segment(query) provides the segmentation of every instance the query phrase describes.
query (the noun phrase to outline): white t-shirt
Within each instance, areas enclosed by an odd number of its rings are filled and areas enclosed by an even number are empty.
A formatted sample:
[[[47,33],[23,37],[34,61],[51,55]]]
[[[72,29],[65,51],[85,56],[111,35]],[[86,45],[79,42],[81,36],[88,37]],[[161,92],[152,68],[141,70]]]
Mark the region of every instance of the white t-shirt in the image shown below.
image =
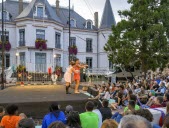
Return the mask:
[[[91,112],[93,112],[97,114],[99,118],[99,126],[98,124],[99,128],[101,128],[102,124],[102,116],[101,112],[97,109],[96,109]]]
[[[106,92],[103,98],[104,99],[109,100],[110,98],[110,93],[108,92]]]

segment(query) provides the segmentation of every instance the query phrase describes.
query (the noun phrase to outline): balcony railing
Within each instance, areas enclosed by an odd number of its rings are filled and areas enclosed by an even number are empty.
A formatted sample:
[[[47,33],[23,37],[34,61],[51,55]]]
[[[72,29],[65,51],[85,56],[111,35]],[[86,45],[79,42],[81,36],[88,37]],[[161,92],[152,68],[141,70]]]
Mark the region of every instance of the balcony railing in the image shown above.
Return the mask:
[[[56,44],[55,48],[61,49],[61,44]]]
[[[25,46],[25,41],[19,41],[19,46]]]

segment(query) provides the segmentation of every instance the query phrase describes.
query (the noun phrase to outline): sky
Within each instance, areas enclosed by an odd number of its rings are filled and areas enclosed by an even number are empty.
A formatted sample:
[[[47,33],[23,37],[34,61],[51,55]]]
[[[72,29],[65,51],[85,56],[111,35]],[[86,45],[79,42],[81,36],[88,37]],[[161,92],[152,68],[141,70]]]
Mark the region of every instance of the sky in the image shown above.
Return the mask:
[[[86,19],[89,19],[94,20],[94,12],[99,12],[99,21],[101,21],[101,18],[105,2],[107,1],[105,0],[71,0],[71,7],[74,6],[74,10]],[[118,15],[118,10],[120,10],[129,9],[130,7],[130,6],[127,2],[127,0],[110,0],[114,14],[116,21],[117,22],[121,21],[120,20],[120,17]],[[60,6],[67,7],[68,7],[68,4],[69,0],[60,0]],[[55,5],[55,1],[57,0],[48,0],[50,4]],[[25,0],[28,1],[32,1],[30,0]]]

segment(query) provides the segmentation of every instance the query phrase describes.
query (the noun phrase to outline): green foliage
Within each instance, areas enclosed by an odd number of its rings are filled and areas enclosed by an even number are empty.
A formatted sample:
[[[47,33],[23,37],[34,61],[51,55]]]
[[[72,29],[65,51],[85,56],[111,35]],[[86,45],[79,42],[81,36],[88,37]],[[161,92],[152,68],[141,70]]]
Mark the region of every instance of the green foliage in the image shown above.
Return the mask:
[[[109,59],[115,64],[120,64],[124,66],[124,67],[133,65],[137,67],[140,65],[141,68],[143,72],[147,72],[148,69],[154,70],[159,67],[163,69],[169,61],[169,44],[168,40],[169,36],[169,0],[128,0],[128,3],[132,5],[131,6],[130,10],[119,11],[119,14],[122,19],[116,26],[112,26],[112,35],[110,36],[108,41],[104,49],[110,53],[109,55]]]

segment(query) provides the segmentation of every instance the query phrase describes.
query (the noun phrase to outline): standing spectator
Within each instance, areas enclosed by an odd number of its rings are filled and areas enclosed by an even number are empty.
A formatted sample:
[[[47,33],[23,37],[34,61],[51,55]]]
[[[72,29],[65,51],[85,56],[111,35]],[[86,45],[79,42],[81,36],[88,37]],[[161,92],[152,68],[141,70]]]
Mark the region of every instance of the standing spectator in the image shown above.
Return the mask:
[[[102,128],[118,128],[118,124],[115,120],[109,119],[108,119],[104,121],[101,127]]]
[[[0,107],[0,123],[2,119],[5,114],[5,108],[1,106]]]
[[[85,112],[81,114],[80,115],[81,124],[82,128],[98,128],[99,119],[97,114],[93,112],[92,112],[94,108],[94,103],[92,101],[88,101],[85,106],[86,112]]]
[[[52,103],[49,108],[50,113],[49,113],[46,115],[45,116],[43,119],[42,124],[42,128],[48,128],[48,126],[52,123],[56,121],[60,121],[64,123],[66,123],[66,117],[63,111],[60,110],[58,103]]]
[[[35,124],[33,120],[31,119],[25,119],[27,118],[20,120],[18,126],[18,128],[35,128]]]
[[[149,107],[152,108],[156,108],[163,107],[162,102],[163,104],[163,97],[161,96],[159,96],[155,98],[154,104]]]
[[[105,119],[110,119],[112,116],[112,112],[110,108],[108,107],[109,103],[107,100],[103,100],[102,105],[104,107],[100,108],[100,112],[101,112],[103,119],[102,117],[102,121],[107,120]]]
[[[8,106],[7,105],[6,112],[7,110],[7,115],[2,118],[1,123],[1,127],[4,128],[16,128],[18,125],[18,123],[20,120],[21,119],[20,116],[16,116],[18,115],[18,106],[17,106],[13,104]]]
[[[97,101],[93,101],[94,103],[94,108],[93,112],[97,114],[99,118],[99,128],[101,128],[102,122],[102,115],[99,109],[97,109],[98,107],[98,102]]]
[[[68,128],[81,128],[81,125],[79,113],[75,111],[71,111],[68,115],[67,120],[67,124]]]

